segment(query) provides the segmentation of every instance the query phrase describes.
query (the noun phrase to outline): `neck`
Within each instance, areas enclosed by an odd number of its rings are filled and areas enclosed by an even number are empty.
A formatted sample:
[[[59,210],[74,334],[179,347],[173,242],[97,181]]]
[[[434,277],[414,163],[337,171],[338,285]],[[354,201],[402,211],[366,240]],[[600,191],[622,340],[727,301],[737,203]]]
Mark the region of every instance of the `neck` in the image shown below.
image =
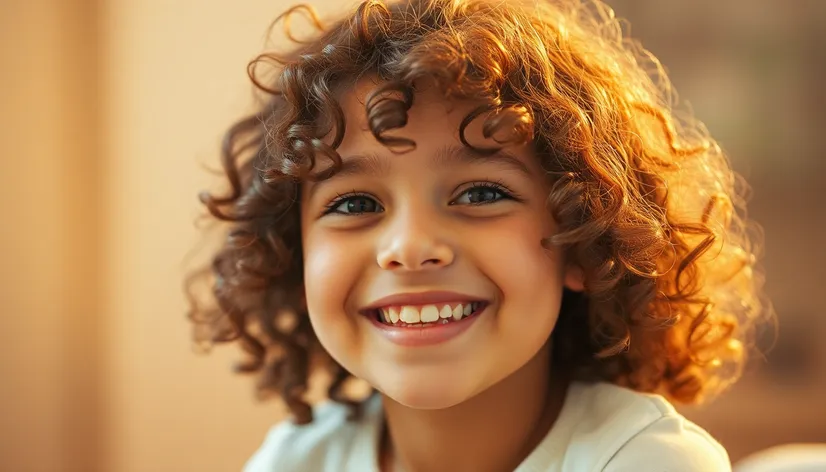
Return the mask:
[[[383,440],[382,464],[395,464],[395,467],[385,466],[382,470],[413,472],[439,470],[513,470],[526,458],[547,433],[558,415],[563,403],[567,384],[561,378],[551,382],[549,348],[547,344],[524,366],[497,384],[461,404],[442,410],[416,410],[404,406],[387,397],[383,398],[386,420],[386,436]]]

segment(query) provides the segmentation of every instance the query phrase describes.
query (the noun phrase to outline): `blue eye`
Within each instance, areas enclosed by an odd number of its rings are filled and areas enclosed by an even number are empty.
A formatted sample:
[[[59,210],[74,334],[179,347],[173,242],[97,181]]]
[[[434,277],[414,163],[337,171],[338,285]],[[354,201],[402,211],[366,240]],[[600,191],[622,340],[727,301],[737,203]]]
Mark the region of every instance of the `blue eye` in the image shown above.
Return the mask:
[[[383,211],[381,205],[369,196],[358,194],[342,195],[328,205],[325,214],[330,214],[332,213],[350,215],[357,215],[367,213],[374,213]]]
[[[490,204],[503,199],[513,199],[513,197],[500,186],[490,183],[477,184],[463,192],[454,202],[455,204],[476,205],[481,205]]]

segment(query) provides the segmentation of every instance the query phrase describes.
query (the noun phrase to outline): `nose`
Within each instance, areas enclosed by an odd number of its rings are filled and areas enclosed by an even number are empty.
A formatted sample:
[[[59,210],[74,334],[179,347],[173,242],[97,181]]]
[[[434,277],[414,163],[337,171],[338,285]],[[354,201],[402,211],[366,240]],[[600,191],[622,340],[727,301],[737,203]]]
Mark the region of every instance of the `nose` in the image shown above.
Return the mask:
[[[424,270],[448,266],[453,263],[455,256],[455,251],[450,242],[444,225],[439,225],[434,217],[422,213],[408,210],[398,215],[386,229],[377,253],[377,263],[382,269],[391,270]]]

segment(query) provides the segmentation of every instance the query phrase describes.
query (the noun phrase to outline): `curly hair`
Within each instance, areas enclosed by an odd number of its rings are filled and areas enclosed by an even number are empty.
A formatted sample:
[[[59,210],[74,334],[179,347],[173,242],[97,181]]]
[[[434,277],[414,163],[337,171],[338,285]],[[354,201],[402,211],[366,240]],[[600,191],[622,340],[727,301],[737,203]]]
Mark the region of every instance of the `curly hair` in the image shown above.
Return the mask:
[[[201,200],[212,216],[230,227],[210,266],[187,279],[196,340],[207,345],[237,341],[250,357],[237,369],[259,373],[258,393],[280,396],[301,424],[313,420],[305,395],[313,365],[331,373],[328,397],[358,409],[359,402],[347,396],[343,387],[352,375],[325,354],[311,327],[304,301],[299,197],[302,182],[314,177],[318,159],[328,159],[336,169],[342,162],[336,150],[344,135],[345,119],[336,95],[368,72],[382,79],[365,101],[365,112],[374,138],[398,154],[412,149],[416,143],[387,134],[405,125],[418,78],[433,79],[445,96],[476,100],[482,105],[463,120],[460,137],[469,121],[482,117],[487,137],[506,130],[511,142],[531,142],[541,163],[554,180],[548,200],[560,232],[542,241],[544,248],[558,247],[584,272],[585,292],[564,292],[560,318],[552,334],[552,361],[578,379],[608,381],[640,391],[659,393],[678,403],[696,403],[722,391],[740,376],[756,322],[770,311],[762,296],[762,281],[755,262],[759,236],[745,215],[744,184],[731,169],[724,153],[690,112],[681,110],[669,81],[657,59],[625,35],[612,10],[598,1],[554,0],[539,4],[514,0],[410,0],[390,4],[367,0],[350,14],[325,27],[311,6],[297,5],[280,16],[288,38],[299,44],[285,56],[268,50],[249,63],[248,74],[263,98],[257,111],[229,128],[222,146],[222,166],[230,187],[229,195],[201,193]],[[298,41],[289,30],[289,20],[295,13],[304,14],[318,30],[310,40]],[[201,281],[212,288],[207,298],[197,294]]]

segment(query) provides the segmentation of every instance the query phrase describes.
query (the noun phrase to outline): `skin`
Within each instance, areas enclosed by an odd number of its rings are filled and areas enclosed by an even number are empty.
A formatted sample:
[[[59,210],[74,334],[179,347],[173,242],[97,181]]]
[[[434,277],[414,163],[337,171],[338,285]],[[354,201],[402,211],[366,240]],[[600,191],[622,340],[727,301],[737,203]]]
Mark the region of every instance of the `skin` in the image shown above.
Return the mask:
[[[446,100],[434,87],[420,86],[405,127],[393,133],[416,141],[416,150],[396,156],[375,139],[367,129],[363,100],[376,83],[374,78],[363,78],[340,99],[347,121],[346,134],[338,151],[345,163],[359,159],[353,156],[375,154],[377,164],[318,183],[302,185],[301,211],[307,309],[316,335],[329,354],[354,375],[367,381],[382,394],[386,420],[382,470],[428,470],[503,470],[517,466],[549,429],[564,399],[564,384],[550,380],[548,340],[558,317],[563,288],[582,290],[581,273],[566,266],[562,251],[542,249],[539,241],[557,230],[545,203],[551,184],[529,144],[506,148],[515,162],[495,159],[443,159],[434,165],[434,158],[450,147],[463,148],[458,135],[460,121],[477,103]],[[396,293],[451,290],[486,300],[490,304],[466,332],[444,343],[423,347],[403,347],[386,340],[360,310],[380,298]],[[481,136],[481,119],[465,131],[473,145],[496,145]]]

